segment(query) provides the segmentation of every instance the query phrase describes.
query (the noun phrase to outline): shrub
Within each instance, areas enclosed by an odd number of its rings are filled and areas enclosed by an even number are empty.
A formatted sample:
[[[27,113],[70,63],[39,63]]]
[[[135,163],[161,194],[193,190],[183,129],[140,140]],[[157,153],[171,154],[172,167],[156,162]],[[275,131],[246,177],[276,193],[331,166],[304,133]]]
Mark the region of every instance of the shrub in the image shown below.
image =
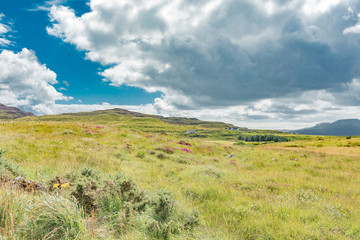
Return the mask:
[[[164,159],[168,157],[162,153],[160,153],[156,155],[157,158],[162,159]]]
[[[125,203],[131,203],[133,208],[137,211],[143,211],[148,201],[144,192],[138,189],[134,181],[130,178],[119,172],[114,176],[109,176],[101,175],[100,172],[91,169],[85,168],[79,173],[73,173],[71,178],[74,179],[75,184],[70,184],[73,185],[71,194],[78,200],[79,204],[85,208],[88,213],[96,209],[99,202],[103,201],[107,201],[115,196],[120,196],[121,201]]]
[[[172,234],[176,234],[182,231],[187,231],[191,230],[198,225],[198,214],[194,212],[195,213],[190,213],[180,212],[177,205],[173,195],[171,192],[165,190],[161,190],[154,199],[153,206],[149,214],[150,218],[147,219],[145,224],[147,232],[152,236],[159,239],[169,239]]]
[[[84,214],[87,214],[92,220],[96,216],[99,223],[102,223],[109,227],[113,233],[120,235],[124,234],[137,227],[143,229],[151,236],[164,239],[168,239],[171,234],[175,234],[184,230],[191,231],[197,224],[198,218],[197,214],[191,214],[180,211],[171,192],[167,191],[161,191],[155,195],[145,192],[138,188],[135,182],[129,177],[120,172],[114,175],[105,175],[98,171],[88,168],[84,168],[80,171],[69,174],[62,178],[58,177],[50,181],[51,185],[55,185],[57,190],[56,194],[60,193],[65,185],[64,191],[70,193],[66,196],[72,195],[77,200],[77,204],[65,198],[52,195],[44,195],[38,198],[33,207],[29,208],[29,216],[26,220],[25,233],[24,238],[29,239],[83,239],[85,234],[84,225]],[[79,204],[82,210],[76,205]],[[136,225],[136,222],[141,224]]]
[[[146,195],[144,191],[138,189],[134,181],[130,178],[126,176],[123,173],[119,172],[115,175],[114,179],[116,186],[116,187],[115,191],[110,194],[120,194],[122,201],[127,203],[131,203],[133,208],[138,212],[146,211],[145,210],[150,201],[150,197]]]
[[[171,192],[165,191],[163,190],[158,193],[157,200],[155,203],[155,207],[154,210],[157,220],[161,221],[159,222],[164,222],[168,221],[173,214],[174,213],[175,201]]]
[[[139,151],[136,155],[136,157],[141,159],[145,158],[146,152],[144,151]]]
[[[80,174],[72,173],[71,177],[75,182],[71,195],[75,197],[81,206],[84,207],[85,211],[89,213],[96,208],[96,202],[95,204],[97,193],[98,188],[99,189],[99,185],[102,181],[101,177],[100,172],[89,168],[83,168],[80,172]]]

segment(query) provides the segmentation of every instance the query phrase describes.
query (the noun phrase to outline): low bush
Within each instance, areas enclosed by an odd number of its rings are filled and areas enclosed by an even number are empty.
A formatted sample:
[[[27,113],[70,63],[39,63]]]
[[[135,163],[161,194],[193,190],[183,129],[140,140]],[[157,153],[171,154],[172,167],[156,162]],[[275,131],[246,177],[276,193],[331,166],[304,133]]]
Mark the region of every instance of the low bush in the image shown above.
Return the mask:
[[[144,191],[138,188],[135,182],[129,177],[120,172],[114,175],[107,175],[90,168],[84,168],[79,171],[73,172],[64,176],[55,178],[49,181],[47,187],[43,186],[43,191],[26,191],[22,188],[0,189],[0,236],[11,239],[86,239],[97,236],[93,228],[105,229],[116,238],[137,230],[144,232],[150,237],[162,239],[169,239],[172,234],[178,234],[184,231],[189,232],[198,224],[198,215],[194,213],[189,213],[179,206],[171,192],[162,190],[155,194]],[[12,165],[8,161],[6,166],[3,161],[1,167],[7,169]],[[27,182],[25,178],[20,178]]]
[[[172,193],[165,190],[161,190],[154,198],[153,205],[148,212],[145,224],[147,232],[153,237],[159,239],[170,239],[171,234],[175,234],[180,233],[183,231],[189,231],[198,225],[198,214],[195,212],[192,213],[182,212],[176,202]]]
[[[154,195],[139,189],[134,181],[120,172],[112,176],[106,176],[96,171],[89,169],[84,169],[77,173],[73,173],[71,178],[74,179],[75,184],[71,188],[71,195],[75,197],[80,205],[84,208],[86,213],[96,212],[98,218],[110,225],[111,230],[116,232],[119,235],[124,234],[134,227],[136,221],[140,221],[135,219],[146,219],[140,223],[139,227],[145,229],[148,234],[154,237],[168,239],[170,235],[179,233],[183,230],[189,231],[197,225],[198,218],[197,214],[181,212],[176,206],[176,202],[173,196],[170,192],[162,190],[158,194]]]

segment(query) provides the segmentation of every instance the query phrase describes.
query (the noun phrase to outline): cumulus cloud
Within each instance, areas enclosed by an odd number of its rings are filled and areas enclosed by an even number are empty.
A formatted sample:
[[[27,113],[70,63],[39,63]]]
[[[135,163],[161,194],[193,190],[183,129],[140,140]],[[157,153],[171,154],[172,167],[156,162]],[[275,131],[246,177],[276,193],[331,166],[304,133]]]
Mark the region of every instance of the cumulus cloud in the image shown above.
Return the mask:
[[[163,97],[155,102],[155,106],[160,106],[164,109],[174,107],[178,109],[209,107],[216,108],[248,104],[264,99],[283,98],[291,96],[299,97],[304,92],[330,89],[359,75],[358,61],[359,49],[359,42],[352,42],[352,48],[344,46],[348,40],[341,33],[349,23],[343,17],[348,11],[350,5],[355,8],[360,6],[356,0],[293,1],[272,0],[241,1],[229,0],[175,1],[153,0],[118,1],[114,0],[90,0],[91,11],[77,18],[73,9],[62,6],[55,6],[51,8],[50,16],[53,24],[47,28],[48,33],[76,46],[80,50],[85,51],[88,59],[109,67],[100,74],[112,85],[119,86],[124,85],[140,87],[150,92],[159,91],[163,92]]]
[[[47,113],[51,112],[50,107],[58,100],[69,100],[70,98],[57,91],[52,85],[57,83],[56,74],[38,61],[38,60],[34,52],[25,48],[17,53],[7,50],[0,51],[0,102],[7,105],[18,106],[36,113]]]

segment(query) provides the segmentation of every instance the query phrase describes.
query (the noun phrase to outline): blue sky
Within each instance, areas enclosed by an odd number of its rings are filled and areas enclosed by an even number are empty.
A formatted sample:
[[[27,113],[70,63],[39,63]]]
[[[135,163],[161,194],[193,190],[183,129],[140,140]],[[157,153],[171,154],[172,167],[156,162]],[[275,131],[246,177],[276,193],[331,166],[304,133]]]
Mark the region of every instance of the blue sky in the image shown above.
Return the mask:
[[[67,105],[79,100],[84,104],[90,104],[106,102],[114,104],[132,105],[151,103],[155,98],[160,96],[160,93],[154,93],[150,94],[140,88],[128,87],[127,86],[117,87],[110,86],[102,81],[102,77],[98,74],[99,70],[103,68],[100,64],[84,59],[84,52],[77,51],[75,46],[63,43],[60,39],[47,35],[46,26],[50,25],[50,20],[47,11],[38,8],[45,5],[45,2],[33,0],[26,1],[18,0],[1,2],[1,12],[6,16],[5,20],[10,21],[14,30],[11,40],[15,43],[11,46],[4,48],[19,51],[23,48],[28,48],[36,52],[37,57],[41,63],[46,64],[46,66],[57,74],[57,79],[60,83],[55,86],[59,89],[62,87],[68,90],[61,90],[65,94],[74,97],[74,100],[66,101]],[[64,1],[64,5],[71,7],[80,15],[90,10],[86,1],[80,0]]]
[[[201,0],[197,1],[187,0],[172,1],[158,0],[93,0],[89,1],[71,0],[35,1],[12,0],[0,4],[0,102],[8,105],[17,106],[40,115],[122,107],[130,110],[167,116],[197,117],[206,120],[224,121],[240,126],[277,129],[305,127],[320,122],[327,122],[345,118],[360,118],[360,2],[356,0]]]

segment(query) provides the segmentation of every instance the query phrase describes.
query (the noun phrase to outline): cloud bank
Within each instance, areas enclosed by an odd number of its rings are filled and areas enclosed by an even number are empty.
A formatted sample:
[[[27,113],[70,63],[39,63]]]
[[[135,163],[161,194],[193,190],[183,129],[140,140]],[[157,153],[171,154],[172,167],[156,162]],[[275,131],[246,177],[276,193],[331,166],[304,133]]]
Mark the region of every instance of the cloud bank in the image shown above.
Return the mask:
[[[350,5],[360,5],[354,1],[342,1],[338,0],[326,1],[246,1],[224,0],[193,1],[185,0],[172,1],[154,0],[118,1],[114,0],[90,0],[91,12],[77,17],[74,10],[63,6],[54,6],[49,14],[54,24],[47,28],[48,33],[76,46],[80,50],[86,51],[86,58],[110,67],[101,73],[105,80],[116,86],[126,85],[140,87],[150,92],[159,91],[164,93],[163,101],[180,109],[206,107],[224,107],[250,103],[261,99],[298,96],[305,91],[329,89],[336,88],[358,76],[358,57],[353,48],[342,46],[349,41],[342,33],[349,21],[345,21],[343,17],[347,12]],[[344,33],[357,32],[358,24],[346,29]],[[351,42],[352,47],[359,47],[358,43]]]
[[[49,14],[53,24],[47,28],[48,33],[76,46],[78,50],[86,52],[86,59],[103,64],[107,69],[100,73],[111,85],[118,86],[124,85],[140,87],[150,92],[159,91],[163,93],[162,98],[156,99],[152,106],[158,113],[166,115],[208,112],[208,119],[221,115],[229,117],[233,115],[235,121],[273,121],[302,122],[315,121],[314,115],[320,121],[326,118],[332,119],[349,117],[348,110],[360,118],[360,110],[353,107],[359,105],[360,43],[358,33],[360,33],[358,14],[352,9],[360,9],[360,3],[355,0],[293,0],[289,1],[275,0],[203,0],[199,1],[181,0],[174,1],[150,0],[117,1],[113,0],[90,0],[91,11],[78,17],[74,10],[63,6],[53,6]]]
[[[248,126],[258,124],[266,126],[292,126],[297,127],[304,123],[350,117],[360,117],[359,102],[360,54],[359,15],[360,3],[355,0],[286,0],[201,0],[197,1],[187,0],[166,1],[162,0],[89,0],[90,12],[77,16],[74,9],[62,5],[61,1],[54,1],[49,14],[52,24],[46,28],[49,34],[75,46],[80,51],[85,51],[87,59],[102,64],[105,70],[99,73],[110,85],[117,86],[127,85],[142,88],[149,92],[159,91],[163,93],[162,97],[155,99],[153,104],[142,106],[132,106],[140,111],[168,115],[181,115],[215,120],[222,116],[225,120]],[[53,97],[46,105],[49,112],[57,113],[66,109],[81,109],[83,105],[75,105],[67,108],[62,105],[54,104],[56,100],[67,99],[60,93],[54,92]],[[46,82],[51,86],[56,78],[49,77]],[[100,103],[93,108],[104,106]]]

